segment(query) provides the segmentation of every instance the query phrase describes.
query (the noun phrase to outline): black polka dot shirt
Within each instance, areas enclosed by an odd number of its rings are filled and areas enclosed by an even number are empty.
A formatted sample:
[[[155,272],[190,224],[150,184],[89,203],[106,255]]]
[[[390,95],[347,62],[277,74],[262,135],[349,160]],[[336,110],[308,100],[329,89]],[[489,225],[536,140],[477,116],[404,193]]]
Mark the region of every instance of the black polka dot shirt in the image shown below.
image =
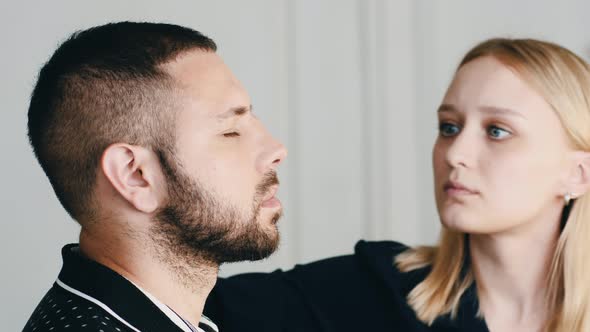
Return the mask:
[[[75,331],[84,330],[93,331],[112,332],[133,331],[117,320],[113,320],[111,315],[100,307],[89,301],[77,296],[71,296],[67,293],[54,288],[47,293],[33,313],[24,330],[27,331]]]
[[[62,250],[64,263],[58,278],[52,287],[42,299],[23,329],[24,332],[73,332],[77,331],[100,332],[152,331],[165,332],[169,331],[200,332],[218,332],[216,325],[203,315],[198,327],[192,326],[188,321],[184,320],[167,307],[162,308],[162,304],[153,302],[148,296],[126,279],[109,269],[80,255],[78,245],[67,245]]]

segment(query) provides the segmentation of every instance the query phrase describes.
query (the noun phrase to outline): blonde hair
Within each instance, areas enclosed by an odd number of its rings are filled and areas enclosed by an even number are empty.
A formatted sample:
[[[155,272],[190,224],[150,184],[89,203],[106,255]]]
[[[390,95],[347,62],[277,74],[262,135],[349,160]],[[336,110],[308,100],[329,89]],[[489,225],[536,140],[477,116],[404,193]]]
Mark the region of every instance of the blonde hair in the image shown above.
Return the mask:
[[[458,68],[480,57],[492,56],[516,73],[541,95],[557,114],[571,141],[573,148],[577,150],[590,151],[590,66],[574,53],[556,44],[532,39],[512,39],[496,38],[479,43],[465,55]],[[547,300],[549,312],[553,313],[545,324],[545,331],[557,332],[590,331],[590,195],[583,195],[576,200],[558,240],[552,260],[547,284],[548,294]],[[466,234],[443,228],[437,247],[417,247],[409,249],[396,257],[395,262],[400,271],[405,272],[429,266],[429,275],[409,293],[407,300],[422,322],[431,325],[437,317],[448,314],[455,319],[461,297],[475,280],[469,264]]]

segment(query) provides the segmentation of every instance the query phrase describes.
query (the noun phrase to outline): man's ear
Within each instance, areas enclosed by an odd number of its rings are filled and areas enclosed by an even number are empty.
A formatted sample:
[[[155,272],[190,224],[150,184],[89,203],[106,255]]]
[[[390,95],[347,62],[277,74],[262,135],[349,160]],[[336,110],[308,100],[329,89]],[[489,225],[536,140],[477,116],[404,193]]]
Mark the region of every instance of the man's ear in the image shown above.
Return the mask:
[[[157,181],[162,178],[158,160],[154,153],[150,150],[143,147],[120,143],[116,143],[111,145],[105,149],[102,156],[100,166],[102,171],[114,189],[128,202],[136,209],[145,213],[152,213],[158,208],[161,201],[162,195],[159,189],[162,185]]]
[[[570,168],[566,182],[566,189],[564,195],[569,194],[573,196],[572,198],[575,198],[585,194],[590,188],[590,152],[580,151],[575,151],[573,155],[573,162]]]

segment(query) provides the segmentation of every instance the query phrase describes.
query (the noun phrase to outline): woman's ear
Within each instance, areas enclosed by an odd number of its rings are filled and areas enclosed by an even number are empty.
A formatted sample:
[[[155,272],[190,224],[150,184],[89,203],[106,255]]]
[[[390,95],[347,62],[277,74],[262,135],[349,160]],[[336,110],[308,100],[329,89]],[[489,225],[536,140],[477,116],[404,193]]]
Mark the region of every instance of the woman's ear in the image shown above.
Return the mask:
[[[590,152],[580,151],[575,151],[573,157],[573,162],[569,172],[568,177],[566,181],[566,189],[564,195],[569,194],[573,196],[572,198],[575,198],[585,194],[590,188]]]
[[[100,165],[103,173],[116,192],[137,210],[146,213],[152,213],[158,208],[161,201],[162,195],[158,188],[162,187],[158,181],[162,178],[158,160],[154,153],[150,150],[143,147],[120,143],[116,143],[111,145],[105,149],[102,156]]]

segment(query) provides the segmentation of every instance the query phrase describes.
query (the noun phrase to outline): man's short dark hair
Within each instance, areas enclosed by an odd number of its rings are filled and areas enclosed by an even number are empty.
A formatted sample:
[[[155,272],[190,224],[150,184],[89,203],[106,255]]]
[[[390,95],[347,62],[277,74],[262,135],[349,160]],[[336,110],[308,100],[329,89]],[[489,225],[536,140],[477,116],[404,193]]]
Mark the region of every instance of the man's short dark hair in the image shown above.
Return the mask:
[[[160,67],[184,52],[195,49],[216,52],[216,45],[213,40],[196,31],[176,25],[150,23],[118,22],[104,25],[77,32],[60,45],[48,62],[42,68],[32,94],[28,114],[28,135],[35,154],[62,205],[75,220],[92,218],[94,214],[92,195],[101,155],[109,145],[119,142],[143,146],[159,151],[173,144],[174,94],[174,80]]]

